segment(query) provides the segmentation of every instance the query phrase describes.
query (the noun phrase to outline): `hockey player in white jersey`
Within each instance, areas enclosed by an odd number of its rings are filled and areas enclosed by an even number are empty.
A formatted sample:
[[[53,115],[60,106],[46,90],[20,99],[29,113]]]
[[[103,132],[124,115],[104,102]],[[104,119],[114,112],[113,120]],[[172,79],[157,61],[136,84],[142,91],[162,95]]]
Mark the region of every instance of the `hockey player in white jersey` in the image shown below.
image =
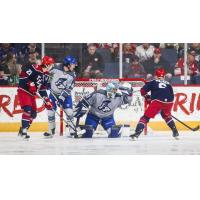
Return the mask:
[[[53,105],[53,109],[52,110],[48,110],[48,132],[45,132],[44,135],[46,137],[52,137],[55,133],[56,124],[55,121],[55,110],[56,110],[58,106],[62,108],[66,114],[67,122],[68,120],[69,127],[73,127],[70,129],[71,133],[74,133],[76,128],[74,127],[73,118],[73,112],[72,108],[73,106],[71,92],[74,86],[76,74],[75,74],[74,70],[77,64],[77,63],[76,59],[72,56],[66,56],[63,61],[63,65],[58,67],[54,67],[50,72],[51,81],[50,82],[50,93],[49,97]]]
[[[101,89],[94,92],[84,98],[77,104],[74,116],[78,118],[82,116],[82,112],[81,112],[83,108],[89,108],[89,112],[88,113],[85,121],[85,125],[83,127],[86,131],[82,136],[82,138],[91,138],[99,123],[100,124],[101,124],[104,129],[108,133],[108,137],[111,138],[116,138],[121,136],[121,127],[123,126],[116,126],[116,124],[114,118],[114,113],[117,108],[124,104],[128,104],[132,101],[132,97],[133,91],[132,86],[128,83],[126,83],[122,86],[120,86],[116,83],[112,82],[107,84],[106,90]]]

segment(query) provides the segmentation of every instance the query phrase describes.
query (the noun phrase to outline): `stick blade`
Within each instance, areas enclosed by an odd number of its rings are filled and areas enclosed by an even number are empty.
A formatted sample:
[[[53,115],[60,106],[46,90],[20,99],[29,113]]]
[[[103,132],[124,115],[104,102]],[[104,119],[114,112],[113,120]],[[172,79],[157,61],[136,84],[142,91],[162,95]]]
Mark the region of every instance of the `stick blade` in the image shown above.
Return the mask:
[[[193,128],[193,131],[195,131],[199,130],[200,126],[198,125],[197,127]]]

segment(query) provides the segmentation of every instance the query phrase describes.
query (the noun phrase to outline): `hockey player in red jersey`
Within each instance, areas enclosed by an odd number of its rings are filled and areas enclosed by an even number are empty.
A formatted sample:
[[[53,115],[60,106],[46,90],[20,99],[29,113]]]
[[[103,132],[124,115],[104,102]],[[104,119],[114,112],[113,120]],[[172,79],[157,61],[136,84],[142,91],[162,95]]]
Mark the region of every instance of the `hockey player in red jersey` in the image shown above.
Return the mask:
[[[146,83],[141,89],[141,94],[146,100],[149,104],[149,105],[143,116],[140,119],[138,123],[134,134],[130,135],[130,137],[134,140],[136,140],[142,132],[147,124],[151,118],[154,118],[156,114],[160,113],[162,117],[173,133],[173,137],[177,140],[179,135],[176,126],[171,116],[171,110],[173,105],[174,95],[173,89],[169,82],[168,82],[164,80],[165,74],[165,70],[162,68],[158,68],[155,72],[155,79]],[[151,91],[151,96],[147,93]]]
[[[52,108],[52,104],[49,99],[46,91],[47,89],[49,79],[48,72],[54,63],[54,59],[53,58],[48,56],[43,56],[41,65],[31,64],[33,65],[24,66],[20,75],[19,82],[18,92],[18,96],[21,108],[22,108],[23,112],[22,114],[21,127],[19,131],[19,136],[23,137],[25,139],[29,139],[30,137],[27,133],[28,130],[34,118],[35,119],[37,115],[36,96],[36,94],[39,93],[41,97],[45,100],[45,106],[48,110]]]

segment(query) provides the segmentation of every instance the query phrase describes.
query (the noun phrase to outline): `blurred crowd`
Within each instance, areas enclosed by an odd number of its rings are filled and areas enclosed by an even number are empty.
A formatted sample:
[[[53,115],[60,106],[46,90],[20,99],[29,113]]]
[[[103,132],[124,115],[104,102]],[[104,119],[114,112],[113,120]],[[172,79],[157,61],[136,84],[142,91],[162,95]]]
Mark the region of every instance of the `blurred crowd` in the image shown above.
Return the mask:
[[[22,66],[30,63],[34,64],[38,64],[40,63],[41,55],[41,49],[40,51],[41,46],[40,44],[32,43],[1,43],[0,46],[0,85],[16,85],[18,82],[19,75],[21,71]]]
[[[123,56],[123,78],[143,78],[147,80],[153,79],[155,69],[162,67],[167,71],[166,79],[175,84],[183,83],[184,67],[184,44],[178,43],[124,43],[122,52]],[[81,44],[76,44],[79,48],[72,50],[73,44],[60,44],[60,46],[56,46],[56,44],[50,44],[53,48],[55,45],[55,53],[62,51],[63,55],[71,54],[78,59],[77,74],[79,78],[119,78],[119,43],[83,43]],[[41,60],[41,43],[0,43],[0,85],[16,85],[18,82],[19,73],[21,72],[21,67],[30,64],[39,64]],[[193,84],[200,84],[200,43],[188,43],[187,60],[187,65],[188,83]],[[48,55],[54,56],[50,49]],[[45,50],[48,50],[48,44],[45,44]],[[60,59],[55,58],[61,61],[63,56],[60,56]],[[68,47],[68,51],[66,51],[66,47]]]
[[[162,67],[166,70],[167,74],[166,75],[166,79],[171,82],[176,84],[183,83],[184,69],[184,44],[174,44],[170,43],[170,44],[164,43],[166,44],[155,43],[153,44],[145,43],[138,45],[127,43],[123,47],[124,71],[124,77],[131,78],[145,78],[146,80],[150,80],[153,78],[155,69]],[[188,44],[187,55],[187,64],[186,62],[187,68],[188,82],[192,84],[200,84],[200,43],[192,43]]]

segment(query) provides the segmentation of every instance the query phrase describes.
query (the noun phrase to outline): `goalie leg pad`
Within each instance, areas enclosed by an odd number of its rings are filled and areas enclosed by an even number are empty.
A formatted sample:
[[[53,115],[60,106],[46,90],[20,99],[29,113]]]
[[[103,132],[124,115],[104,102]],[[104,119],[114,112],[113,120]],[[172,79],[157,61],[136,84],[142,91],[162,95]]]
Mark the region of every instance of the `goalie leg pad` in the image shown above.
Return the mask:
[[[95,131],[99,123],[100,119],[96,116],[90,113],[89,112],[86,118],[85,125],[89,125],[92,126]]]
[[[93,127],[90,125],[82,125],[80,126],[81,130],[85,130],[86,131],[82,136],[82,138],[92,138],[94,131]]]
[[[110,131],[110,134],[108,136],[108,138],[117,138],[121,137],[122,130],[122,126],[118,125],[120,126],[115,125],[114,126],[113,125],[111,129],[110,127],[107,131],[109,134]]]
[[[114,118],[115,117],[111,116],[109,117],[106,117],[102,119],[101,124],[103,126],[104,130],[108,130],[110,127],[110,129],[117,124],[115,123]]]

